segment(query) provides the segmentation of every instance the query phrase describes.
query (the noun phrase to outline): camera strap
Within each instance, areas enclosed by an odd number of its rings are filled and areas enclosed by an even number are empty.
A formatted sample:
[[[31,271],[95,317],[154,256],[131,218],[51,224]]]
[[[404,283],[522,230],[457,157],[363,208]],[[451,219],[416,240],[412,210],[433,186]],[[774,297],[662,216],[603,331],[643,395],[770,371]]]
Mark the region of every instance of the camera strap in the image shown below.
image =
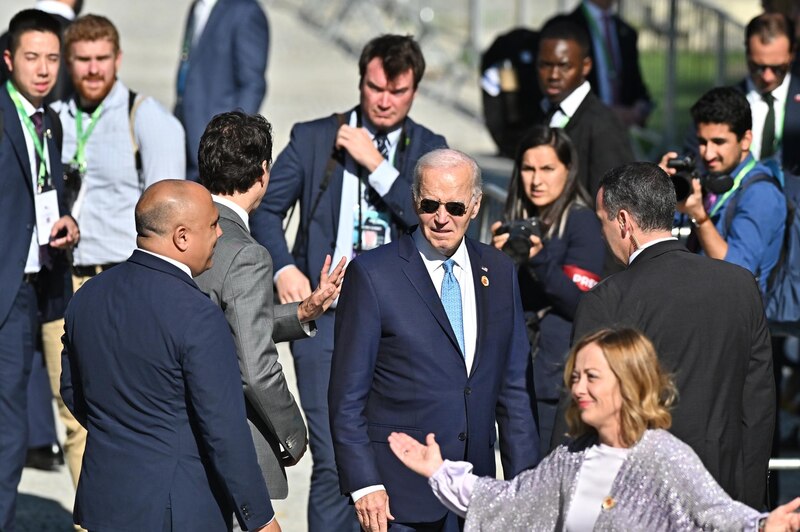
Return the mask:
[[[755,166],[757,162],[752,156],[751,159],[737,174],[734,179],[734,183],[730,190],[725,193],[715,204],[709,213],[709,217],[715,216],[721,208],[738,189],[743,179]]]

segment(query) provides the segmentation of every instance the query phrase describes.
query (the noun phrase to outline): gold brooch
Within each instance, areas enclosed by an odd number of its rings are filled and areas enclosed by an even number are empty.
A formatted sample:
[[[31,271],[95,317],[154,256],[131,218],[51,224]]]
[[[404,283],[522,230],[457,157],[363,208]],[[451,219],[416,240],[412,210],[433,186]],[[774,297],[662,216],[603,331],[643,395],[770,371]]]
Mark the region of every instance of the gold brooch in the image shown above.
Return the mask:
[[[488,287],[489,285],[489,281],[488,277],[484,275],[484,276],[481,277],[481,282],[484,287]]]
[[[614,498],[610,496],[607,496],[603,501],[601,506],[603,510],[610,510],[614,508],[616,504],[616,502]]]

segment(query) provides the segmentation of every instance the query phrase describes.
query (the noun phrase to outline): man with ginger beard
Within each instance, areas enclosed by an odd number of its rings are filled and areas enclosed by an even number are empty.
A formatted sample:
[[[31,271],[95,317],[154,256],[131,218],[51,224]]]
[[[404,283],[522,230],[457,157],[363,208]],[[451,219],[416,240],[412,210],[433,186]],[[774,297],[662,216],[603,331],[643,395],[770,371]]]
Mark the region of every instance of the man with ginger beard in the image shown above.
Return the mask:
[[[153,98],[138,96],[116,78],[122,59],[118,31],[106,17],[89,14],[78,18],[64,32],[64,49],[70,76],[76,92],[72,98],[52,105],[59,113],[64,135],[62,157],[68,201],[72,206],[72,213],[82,229],[82,244],[72,252],[72,281],[74,290],[80,288],[88,279],[126,260],[135,247],[134,207],[142,191],[152,183],[165,179],[185,179],[184,134],[179,122]],[[42,324],[43,351],[52,389],[57,401],[59,416],[66,428],[65,452],[73,483],[77,486],[86,439],[85,431],[65,407],[58,393],[61,364],[61,335],[63,331],[63,319]]]
[[[277,158],[270,175],[269,193],[250,219],[253,236],[267,248],[273,258],[275,285],[281,303],[300,301],[311,295],[311,286],[317,286],[326,255],[331,255],[335,265],[344,255],[348,260],[363,252],[394,240],[418,221],[411,194],[414,167],[421,155],[446,145],[445,139],[413,121],[408,115],[425,69],[425,62],[418,44],[409,36],[383,35],[366,44],[359,61],[360,83],[360,104],[351,110],[293,126],[289,144]],[[301,405],[306,414],[313,465],[308,512],[309,532],[334,530],[343,532],[360,530],[348,500],[340,491],[328,418],[327,394],[333,345],[333,326],[336,312],[333,307],[317,319],[317,336],[292,344]],[[282,224],[287,213],[299,199],[301,216],[293,250],[288,249]]]

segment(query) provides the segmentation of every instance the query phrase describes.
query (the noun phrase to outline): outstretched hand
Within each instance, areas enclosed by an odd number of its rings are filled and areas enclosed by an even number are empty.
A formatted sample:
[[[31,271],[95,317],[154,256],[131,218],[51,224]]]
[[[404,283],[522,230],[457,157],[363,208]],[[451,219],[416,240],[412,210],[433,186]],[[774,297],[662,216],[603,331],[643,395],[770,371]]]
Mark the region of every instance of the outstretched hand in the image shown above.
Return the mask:
[[[334,270],[328,273],[332,260],[331,256],[327,254],[325,262],[320,273],[320,281],[318,287],[307,298],[302,301],[298,307],[298,317],[301,323],[305,323],[313,320],[322,315],[339,295],[341,291],[341,286],[344,274],[344,267],[347,260],[343,256]]]
[[[434,433],[429,433],[426,437],[426,441],[427,445],[423,445],[410,436],[404,433],[392,432],[388,439],[391,449],[404,465],[413,471],[429,479],[441,466],[443,462],[439,445],[436,443]]]
[[[795,531],[800,530],[800,514],[794,512],[800,507],[800,497],[797,497],[788,503],[778,507],[769,514],[763,529],[766,532],[776,532]]]

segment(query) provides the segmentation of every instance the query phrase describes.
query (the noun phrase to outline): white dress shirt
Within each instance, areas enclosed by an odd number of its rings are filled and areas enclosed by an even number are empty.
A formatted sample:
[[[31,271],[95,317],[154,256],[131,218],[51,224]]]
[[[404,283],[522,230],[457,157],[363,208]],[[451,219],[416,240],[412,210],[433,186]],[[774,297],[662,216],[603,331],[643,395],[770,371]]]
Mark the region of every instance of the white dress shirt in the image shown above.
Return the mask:
[[[570,94],[559,104],[559,108],[552,116],[549,126],[555,128],[562,128],[566,126],[569,121],[575,114],[578,108],[591,90],[591,84],[587,81],[585,81]],[[544,108],[547,110],[552,105],[546,98],[544,101]]]
[[[141,248],[136,249],[140,251],[156,257],[177,267],[185,273],[191,278],[193,278],[191,271],[189,267],[183,263],[169,257],[158,254]]]
[[[629,256],[628,264],[631,264],[635,259],[637,257],[647,248],[659,243],[671,240],[677,240],[677,237],[665,237],[667,238],[656,239],[652,241],[646,243],[642,245],[635,251]]]
[[[764,126],[768,111],[768,106],[761,96],[749,76],[746,81],[747,89],[746,97],[750,106],[752,118],[752,139],[750,150],[756,160],[760,160]],[[780,86],[771,92],[774,99],[773,105],[775,116],[775,138],[780,146],[783,134],[783,128],[785,111],[792,74],[788,72]]]
[[[54,15],[59,15],[71,21],[75,19],[75,14],[74,10],[63,2],[55,0],[37,0],[34,6],[35,9]]]
[[[33,139],[29,131],[22,121],[22,117],[19,116],[20,124],[25,139],[26,147],[28,154],[34,194],[34,202],[38,188],[38,175],[39,169],[36,165],[36,152]],[[34,226],[29,251],[24,270],[26,274],[39,272],[41,268],[37,230],[34,219]],[[29,117],[36,112],[44,112],[43,107],[35,108],[25,97],[22,93],[18,92],[19,98],[22,104],[24,111]],[[51,174],[48,145],[48,137],[49,129],[45,130],[43,147],[45,158],[45,163],[48,175]]]
[[[597,444],[586,450],[583,462],[580,469],[573,498],[565,518],[565,532],[575,532],[592,530],[599,515],[605,498],[610,495],[612,485],[620,469],[632,449],[626,448],[617,448],[602,444]]]
[[[212,198],[214,202],[221,204],[229,208],[236,213],[243,223],[248,232],[250,232],[249,221],[249,215],[246,210],[234,202],[224,197],[212,194]]]

